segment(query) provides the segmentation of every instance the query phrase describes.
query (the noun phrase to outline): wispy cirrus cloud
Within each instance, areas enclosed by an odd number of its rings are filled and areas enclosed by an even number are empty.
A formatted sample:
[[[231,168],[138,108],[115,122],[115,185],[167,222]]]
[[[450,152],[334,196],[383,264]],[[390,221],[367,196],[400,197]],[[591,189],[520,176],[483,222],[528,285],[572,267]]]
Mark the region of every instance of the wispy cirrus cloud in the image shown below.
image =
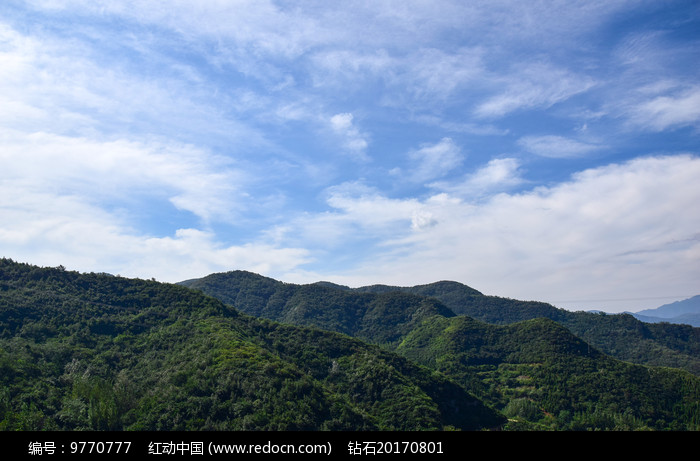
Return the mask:
[[[453,196],[470,201],[492,196],[494,193],[498,193],[506,191],[525,182],[520,171],[520,162],[514,158],[499,158],[490,160],[487,164],[457,180],[449,181],[440,181],[429,184],[431,188],[446,192]]]
[[[14,129],[32,131],[39,130],[64,134],[118,136],[128,134],[166,136],[187,140],[187,134],[207,135],[220,139],[244,141],[249,145],[261,146],[266,144],[263,135],[252,126],[222,112],[212,92],[183,77],[181,72],[173,69],[176,63],[170,62],[156,74],[145,73],[126,57],[107,63],[89,41],[61,40],[59,36],[45,31],[32,35],[25,35],[9,25],[0,25],[0,58],[4,64],[0,70],[0,87],[2,91],[0,111],[0,119]],[[153,50],[151,59],[158,60],[163,56]]]
[[[464,156],[459,146],[450,137],[445,137],[438,142],[433,144],[424,144],[420,148],[413,150],[408,153],[408,157],[411,163],[409,171],[403,171],[398,168],[391,172],[395,175],[400,176],[402,180],[418,183],[424,183],[449,174],[461,165],[464,160]]]
[[[574,158],[598,151],[606,147],[596,143],[585,142],[558,135],[545,135],[543,136],[526,136],[518,140],[518,145],[529,152],[539,156],[551,158]]]
[[[647,130],[658,132],[687,127],[697,127],[700,120],[700,113],[697,108],[700,92],[697,81],[697,68],[692,64],[700,58],[698,37],[693,37],[689,40],[679,40],[683,37],[682,26],[677,32],[672,28],[654,28],[631,32],[623,36],[611,53],[612,65],[617,75],[608,82],[610,95],[607,102],[602,108],[611,116],[623,120],[622,128],[626,131]]]
[[[655,95],[648,99],[637,101],[627,108],[626,113],[631,123],[649,129],[660,131],[691,126],[697,128],[700,124],[700,86],[693,86],[689,88],[680,88],[661,94]]]
[[[494,79],[498,86],[495,90],[496,94],[477,106],[475,113],[478,117],[499,117],[522,109],[541,108],[545,109],[591,89],[595,84],[595,79],[545,62],[531,63],[521,65],[510,74]]]

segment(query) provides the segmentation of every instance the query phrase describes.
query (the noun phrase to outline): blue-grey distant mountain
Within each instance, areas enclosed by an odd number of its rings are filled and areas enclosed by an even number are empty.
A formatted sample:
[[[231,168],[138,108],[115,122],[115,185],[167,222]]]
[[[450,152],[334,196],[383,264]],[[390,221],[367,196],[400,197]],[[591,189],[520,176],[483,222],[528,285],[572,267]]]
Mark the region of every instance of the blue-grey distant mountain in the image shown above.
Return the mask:
[[[682,324],[687,324],[696,327],[700,327],[700,294],[684,300],[666,304],[654,309],[647,309],[631,314],[641,321],[649,323],[655,323],[664,322]]]

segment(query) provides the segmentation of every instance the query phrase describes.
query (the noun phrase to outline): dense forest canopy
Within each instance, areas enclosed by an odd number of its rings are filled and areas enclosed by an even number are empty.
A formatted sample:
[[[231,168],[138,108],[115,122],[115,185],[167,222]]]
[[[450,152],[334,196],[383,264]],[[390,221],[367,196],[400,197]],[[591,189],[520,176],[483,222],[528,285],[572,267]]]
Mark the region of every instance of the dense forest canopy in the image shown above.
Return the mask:
[[[0,427],[4,429],[183,430],[413,430],[476,429],[498,427],[505,419],[442,375],[385,350],[339,334],[272,322],[245,315],[217,300],[181,286],[98,274],[80,274],[60,268],[40,268],[4,260],[0,261]]]
[[[544,303],[487,296],[472,288],[456,282],[444,281],[412,287],[371,286],[354,289],[326,282],[309,285],[287,284],[244,271],[232,271],[187,281],[182,284],[215,296],[241,311],[275,320],[319,327],[327,330],[341,331],[400,354],[416,362],[440,371],[510,418],[507,429],[696,429],[700,415],[697,372],[700,368],[699,330],[685,325],[646,325],[627,315],[610,315],[565,311]]]
[[[246,272],[232,272],[174,284],[93,273],[82,274],[59,267],[43,268],[2,258],[0,262],[0,428],[7,430],[412,430],[698,430],[700,426],[700,379],[687,370],[629,363],[612,356],[559,320],[545,316],[490,323],[456,311],[456,289],[475,299],[485,295],[451,282],[405,290],[388,287],[355,290],[327,283],[304,285],[287,284]],[[693,356],[692,330],[687,335],[677,335],[666,350]],[[627,336],[627,316],[606,327]],[[659,345],[644,352],[650,356],[661,350]],[[537,312],[550,309],[536,304]]]

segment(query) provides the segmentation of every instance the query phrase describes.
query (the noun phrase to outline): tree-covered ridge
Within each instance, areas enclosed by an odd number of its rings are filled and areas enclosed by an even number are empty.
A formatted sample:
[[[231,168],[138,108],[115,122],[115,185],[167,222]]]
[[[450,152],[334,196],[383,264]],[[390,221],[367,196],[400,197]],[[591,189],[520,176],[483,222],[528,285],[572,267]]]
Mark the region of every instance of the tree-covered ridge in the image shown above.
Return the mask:
[[[629,430],[649,429],[664,430],[700,430],[700,379],[682,370],[636,365],[614,359],[591,347],[557,322],[542,318],[505,325],[489,325],[462,315],[454,318],[434,318],[425,322],[406,337],[396,350],[403,355],[440,371],[468,387],[474,394],[498,407],[515,422],[538,429],[576,430],[580,429]]]
[[[446,316],[465,315],[491,324],[507,324],[537,318],[547,318],[562,324],[572,332],[602,351],[618,359],[640,364],[681,368],[700,376],[700,329],[685,325],[663,323],[655,324],[644,323],[627,314],[608,314],[567,311],[542,302],[517,300],[485,295],[472,288],[457,282],[444,281],[411,287],[376,285],[352,289],[348,287],[325,282],[309,285],[287,284],[244,271],[225,272],[182,283],[200,290],[253,315],[296,324],[313,325],[359,337],[375,342],[384,342],[372,335],[376,330],[386,332],[386,327],[397,329],[395,325],[385,325],[378,330],[372,322],[362,323],[367,308],[353,308],[349,305],[366,306],[400,293],[417,297],[406,297],[404,315],[410,315],[410,304],[421,304],[419,297],[427,297],[439,301],[434,310]],[[316,297],[323,296],[324,302],[308,303],[303,307],[296,307],[304,303],[305,296],[299,294],[300,290],[318,290]],[[406,322],[398,335],[409,331],[414,323]],[[338,305],[346,306],[337,310]]]
[[[264,278],[267,296],[255,297],[255,286],[241,283],[242,279],[256,279],[253,274],[234,272],[204,277],[195,286],[207,292],[225,293],[238,309],[284,321],[314,324],[325,329],[342,330],[347,325],[334,319],[352,317],[347,306],[371,306],[388,296],[395,301],[391,309],[401,320],[415,316],[415,322],[386,322],[378,329],[355,329],[355,334],[363,333],[364,339],[394,350],[414,361],[440,371],[510,417],[509,429],[698,429],[700,421],[699,379],[686,371],[634,365],[616,360],[570,331],[561,320],[567,320],[567,313],[545,303],[523,302],[485,296],[454,282],[422,286],[409,291],[385,286],[376,286],[355,290],[327,283],[310,286],[285,284]],[[423,293],[441,296],[452,303],[472,298],[480,301],[476,305],[511,320],[498,325],[486,323],[464,315],[457,316],[440,302],[420,316],[418,307],[427,298]],[[610,344],[624,342],[626,316],[608,316],[589,314],[597,318],[610,317],[615,321],[604,323]],[[355,309],[355,320],[360,324],[366,321],[368,309]],[[305,293],[329,293],[329,297],[306,297]],[[305,315],[296,317],[289,312],[303,311]],[[398,338],[393,341],[385,342],[386,337]],[[585,321],[589,317],[572,316]],[[270,300],[284,300],[275,304]]]
[[[687,325],[663,323],[653,324],[643,322],[628,314],[611,314],[567,311],[542,302],[517,300],[494,296],[483,295],[472,288],[457,282],[437,282],[433,284],[410,287],[397,287],[381,286],[381,292],[397,291],[429,296],[437,299],[458,315],[465,315],[491,324],[508,324],[538,318],[547,318],[558,322],[589,343],[616,358],[634,363],[685,369],[696,375],[700,375],[700,329]],[[360,292],[376,291],[376,286],[356,288]]]
[[[444,376],[392,353],[341,334],[276,323],[244,315],[216,299],[181,286],[98,274],[81,274],[60,268],[41,268],[0,259],[0,428],[8,430],[48,429],[143,430],[413,430],[476,429],[498,427],[505,419]]]
[[[456,314],[435,299],[399,292],[394,290],[379,294],[349,291],[326,284],[297,285],[284,283],[243,271],[235,271],[227,273],[213,274],[201,279],[181,283],[193,289],[197,289],[251,315],[297,325],[311,325],[328,330],[343,333],[379,344],[394,343],[403,335],[410,331],[424,319],[436,315],[450,317]]]

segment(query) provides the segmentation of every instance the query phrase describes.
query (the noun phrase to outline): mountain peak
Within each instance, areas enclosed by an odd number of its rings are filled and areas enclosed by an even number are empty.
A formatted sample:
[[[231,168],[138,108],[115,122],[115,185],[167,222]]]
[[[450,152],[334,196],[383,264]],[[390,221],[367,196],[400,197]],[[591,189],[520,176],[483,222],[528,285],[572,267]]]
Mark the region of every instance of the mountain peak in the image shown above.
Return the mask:
[[[666,304],[654,309],[646,309],[638,312],[635,314],[666,318],[670,318],[685,314],[696,314],[700,313],[700,295],[697,295],[690,298]]]

